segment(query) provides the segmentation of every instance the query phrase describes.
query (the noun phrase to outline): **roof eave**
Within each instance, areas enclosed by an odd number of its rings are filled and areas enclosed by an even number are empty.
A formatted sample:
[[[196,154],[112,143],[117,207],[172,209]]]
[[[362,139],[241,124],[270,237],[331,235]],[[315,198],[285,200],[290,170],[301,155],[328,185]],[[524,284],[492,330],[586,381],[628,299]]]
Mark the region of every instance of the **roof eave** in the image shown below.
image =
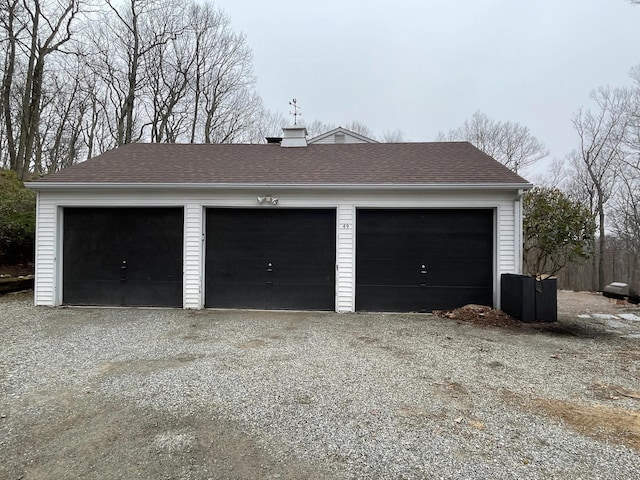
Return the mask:
[[[33,190],[68,190],[91,189],[127,190],[136,189],[142,190],[163,189],[187,190],[200,189],[217,189],[222,190],[226,189],[241,190],[261,188],[276,188],[282,190],[310,189],[317,190],[520,190],[530,190],[534,185],[530,183],[450,183],[416,184],[387,183],[377,184],[289,184],[267,183],[185,183],[109,182],[26,182],[25,186]]]

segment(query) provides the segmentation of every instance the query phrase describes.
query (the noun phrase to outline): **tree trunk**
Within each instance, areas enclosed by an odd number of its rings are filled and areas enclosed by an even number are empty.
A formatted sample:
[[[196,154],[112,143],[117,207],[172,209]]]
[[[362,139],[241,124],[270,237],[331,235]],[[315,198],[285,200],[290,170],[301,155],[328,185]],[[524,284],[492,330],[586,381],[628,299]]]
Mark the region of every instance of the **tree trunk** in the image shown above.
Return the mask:
[[[605,221],[604,206],[600,196],[598,199],[599,231],[599,248],[598,271],[598,291],[603,292],[605,285],[605,250],[606,246],[605,225]]]
[[[15,36],[14,27],[16,1],[15,0],[8,10],[7,17],[8,50],[5,59],[2,87],[2,105],[7,141],[7,147],[9,158],[9,165],[11,170],[17,171],[17,155],[13,127],[13,123],[11,103],[11,92],[13,81],[13,77],[15,69],[16,45],[17,40]]]

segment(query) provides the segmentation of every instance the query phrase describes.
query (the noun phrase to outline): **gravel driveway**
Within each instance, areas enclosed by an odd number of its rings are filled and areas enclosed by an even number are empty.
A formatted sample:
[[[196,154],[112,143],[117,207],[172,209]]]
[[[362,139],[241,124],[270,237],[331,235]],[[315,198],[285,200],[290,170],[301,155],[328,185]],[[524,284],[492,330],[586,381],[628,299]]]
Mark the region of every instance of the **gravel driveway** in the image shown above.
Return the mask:
[[[494,329],[425,315],[288,312],[191,311],[156,309],[83,309],[33,307],[31,294],[0,296],[0,478],[13,479],[237,479],[378,479],[520,479],[581,478],[640,479],[640,337],[639,309],[616,306],[601,297],[565,293],[560,296],[560,323]],[[564,300],[573,308],[563,311]]]

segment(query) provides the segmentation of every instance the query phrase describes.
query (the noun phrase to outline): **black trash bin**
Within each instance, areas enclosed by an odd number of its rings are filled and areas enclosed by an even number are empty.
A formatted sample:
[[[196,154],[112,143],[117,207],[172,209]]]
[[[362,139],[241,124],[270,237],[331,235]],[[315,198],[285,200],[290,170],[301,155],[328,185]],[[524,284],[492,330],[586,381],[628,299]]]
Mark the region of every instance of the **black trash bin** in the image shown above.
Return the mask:
[[[553,322],[557,321],[557,279],[549,278],[542,280],[537,280],[533,277],[527,275],[509,274],[501,274],[501,305],[504,312],[515,318],[525,322]]]
[[[525,322],[532,322],[536,320],[536,293],[535,280],[532,276],[513,274],[501,274],[501,306],[503,311],[512,317]]]
[[[535,281],[535,299],[536,321],[547,322],[557,322],[557,279],[553,278],[548,278],[543,280]]]

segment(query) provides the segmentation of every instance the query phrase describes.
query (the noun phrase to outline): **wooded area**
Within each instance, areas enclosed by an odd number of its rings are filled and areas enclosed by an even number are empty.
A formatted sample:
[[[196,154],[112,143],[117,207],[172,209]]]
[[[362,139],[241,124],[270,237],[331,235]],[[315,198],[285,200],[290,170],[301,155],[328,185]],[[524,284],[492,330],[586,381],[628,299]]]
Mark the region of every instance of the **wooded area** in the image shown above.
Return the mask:
[[[38,175],[53,172],[119,145],[132,142],[199,142],[210,143],[253,142],[262,141],[269,118],[256,91],[252,67],[252,55],[243,35],[234,32],[226,15],[211,2],[164,0],[138,0],[97,2],[90,0],[1,0],[0,43],[5,54],[2,59],[0,150],[0,167],[13,169],[22,180],[30,173]]]
[[[564,158],[554,160],[552,170],[536,180],[538,184],[562,191],[571,200],[584,206],[595,220],[597,231],[593,241],[591,260],[573,258],[558,273],[559,288],[601,291],[609,283],[616,281],[629,283],[636,292],[640,290],[640,65],[630,70],[631,87],[600,87],[591,92],[591,103],[578,109],[571,120],[576,136],[576,148]],[[508,122],[501,122],[490,119],[481,112],[477,112],[457,129],[439,135],[439,140],[467,140],[514,170],[526,175],[522,170],[532,165],[547,154],[543,143],[536,139],[527,128]],[[564,231],[567,244],[581,236],[580,229],[572,230],[571,223],[560,223],[553,227]],[[527,254],[525,258],[525,270],[540,273],[539,258]],[[551,264],[546,264],[547,273],[555,273],[557,269]],[[561,217],[568,212],[555,210],[555,216]],[[556,231],[543,233],[564,233]]]

